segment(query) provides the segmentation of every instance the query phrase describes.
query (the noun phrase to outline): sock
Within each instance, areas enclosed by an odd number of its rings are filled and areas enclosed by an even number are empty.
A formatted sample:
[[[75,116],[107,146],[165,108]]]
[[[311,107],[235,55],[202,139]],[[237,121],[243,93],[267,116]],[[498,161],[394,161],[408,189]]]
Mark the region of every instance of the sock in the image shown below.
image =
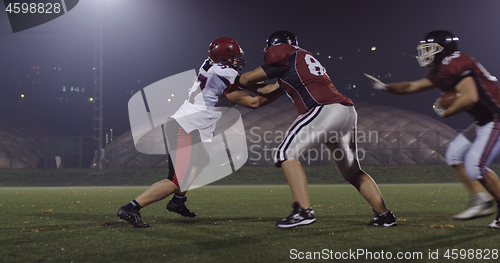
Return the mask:
[[[390,211],[388,209],[386,212],[380,213],[375,212],[375,210],[372,210],[378,215],[383,216],[387,215]]]
[[[174,195],[171,200],[173,203],[179,205],[179,204],[183,204],[186,200],[186,199],[185,195],[175,194]]]
[[[490,199],[487,193],[483,192],[481,192],[474,195],[475,196],[482,202],[480,203],[485,203],[489,201],[490,201]]]
[[[138,204],[136,200],[131,201],[129,204],[128,204],[124,206],[124,210],[131,211],[131,210],[135,210],[140,211],[138,210],[142,209],[142,206]]]

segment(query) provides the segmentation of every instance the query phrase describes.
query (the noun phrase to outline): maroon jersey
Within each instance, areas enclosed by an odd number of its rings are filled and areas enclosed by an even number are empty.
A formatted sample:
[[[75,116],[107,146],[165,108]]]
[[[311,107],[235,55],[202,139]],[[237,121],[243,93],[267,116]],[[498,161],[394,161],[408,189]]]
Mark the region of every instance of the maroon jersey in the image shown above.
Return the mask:
[[[341,94],[335,87],[326,73],[326,69],[313,57],[311,53],[303,49],[282,43],[271,47],[265,52],[263,69],[270,78],[278,78],[280,83],[294,103],[299,113],[302,114],[317,106],[338,103],[353,105],[353,102],[347,97]]]
[[[482,125],[492,121],[498,122],[500,119],[500,88],[496,78],[489,73],[483,66],[472,57],[463,53],[457,52],[443,59],[438,67],[432,67],[427,70],[426,77],[443,93],[455,91],[455,86],[463,79],[467,77],[473,77],[476,84],[479,96],[479,101],[471,108],[467,111],[478,124]]]

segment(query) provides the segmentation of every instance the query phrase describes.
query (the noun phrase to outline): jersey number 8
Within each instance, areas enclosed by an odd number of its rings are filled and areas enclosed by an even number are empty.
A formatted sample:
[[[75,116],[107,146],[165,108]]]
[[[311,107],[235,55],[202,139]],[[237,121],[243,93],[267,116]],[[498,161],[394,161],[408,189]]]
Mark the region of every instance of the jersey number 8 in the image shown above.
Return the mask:
[[[310,73],[317,76],[321,76],[326,74],[326,70],[321,64],[321,63],[312,56],[310,54],[306,54],[304,58],[306,63],[308,66]]]

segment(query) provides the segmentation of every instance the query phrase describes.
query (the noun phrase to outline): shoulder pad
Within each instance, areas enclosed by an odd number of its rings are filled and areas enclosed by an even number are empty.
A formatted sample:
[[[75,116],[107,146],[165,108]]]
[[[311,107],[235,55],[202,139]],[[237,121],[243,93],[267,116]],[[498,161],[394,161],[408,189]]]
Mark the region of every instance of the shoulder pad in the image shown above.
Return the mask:
[[[299,49],[290,45],[282,43],[282,44],[277,45],[273,46],[268,49],[267,50],[264,56],[264,64],[269,65],[277,64],[280,65],[288,65],[288,61],[287,59],[289,55],[297,51]]]
[[[216,75],[223,78],[227,79],[230,83],[234,83],[235,78],[240,74],[234,69],[230,67],[223,65],[218,64],[211,67],[210,70],[214,70],[212,72]]]

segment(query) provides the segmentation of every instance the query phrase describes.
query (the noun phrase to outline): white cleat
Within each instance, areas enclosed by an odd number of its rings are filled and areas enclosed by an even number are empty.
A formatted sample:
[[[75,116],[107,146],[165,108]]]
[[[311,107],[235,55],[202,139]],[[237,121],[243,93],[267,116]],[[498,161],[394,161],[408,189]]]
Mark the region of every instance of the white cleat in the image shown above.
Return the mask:
[[[488,216],[495,213],[496,211],[494,203],[494,201],[487,201],[489,202],[484,202],[477,205],[470,206],[469,208],[462,212],[458,214],[451,217],[451,219],[456,220],[469,220],[478,218]]]

